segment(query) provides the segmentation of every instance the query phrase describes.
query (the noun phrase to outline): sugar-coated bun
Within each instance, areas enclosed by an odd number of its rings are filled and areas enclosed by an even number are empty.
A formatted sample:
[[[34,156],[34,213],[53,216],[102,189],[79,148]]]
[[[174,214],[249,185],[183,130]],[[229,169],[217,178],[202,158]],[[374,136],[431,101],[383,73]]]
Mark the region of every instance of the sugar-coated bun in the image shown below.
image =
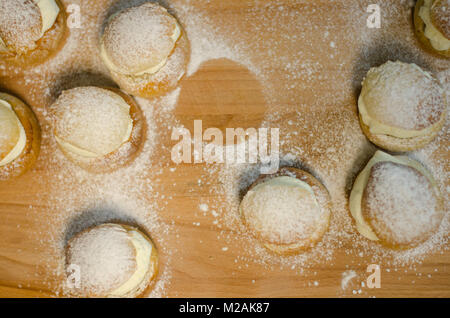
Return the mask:
[[[450,57],[450,0],[418,0],[415,7],[414,20],[415,32],[419,40],[427,50],[445,57]]]
[[[394,156],[378,151],[359,175],[354,184],[350,198],[350,209],[358,230],[362,235],[371,240],[377,241],[391,248],[402,249],[414,247],[428,239],[439,227],[444,214],[443,200],[433,177],[420,163],[404,156]]]
[[[25,52],[36,48],[36,43],[39,39],[41,35],[42,25],[42,18],[39,8],[35,2],[28,0],[0,0],[0,36],[5,45],[13,51],[19,53]]]
[[[252,234],[262,242],[267,249],[279,254],[293,254],[312,247],[320,240],[328,228],[331,212],[330,198],[327,190],[319,181],[307,172],[294,168],[285,167],[280,169],[278,173],[272,175],[262,176],[252,185],[244,197],[240,205],[240,213],[244,223]]]
[[[362,90],[358,101],[358,105],[361,127],[368,139],[380,147],[392,151],[408,151],[420,148],[433,140],[445,124],[447,108],[447,104],[445,92],[437,79],[431,74],[423,70],[415,64],[389,61],[378,67],[371,68],[367,74],[362,84]]]
[[[111,17],[108,21],[101,39],[100,47],[102,59],[110,71],[113,78],[123,90],[133,95],[144,97],[151,97],[160,95],[176,87],[180,79],[184,76],[189,58],[189,43],[184,31],[176,19],[168,13],[166,9],[156,3],[146,3],[139,6],[126,9]]]
[[[158,253],[151,239],[134,227],[125,225],[108,223],[88,229],[76,235],[68,242],[66,250],[66,266],[75,276],[75,281],[71,281],[71,286],[68,294],[84,297],[135,297],[140,295],[149,285],[156,276],[158,269]]]
[[[22,175],[33,165],[39,155],[41,140],[41,131],[37,120],[32,110],[19,99],[8,94],[0,93],[0,180],[5,180]]]
[[[116,89],[93,87],[77,87],[63,92],[51,107],[53,118],[54,135],[58,145],[65,155],[71,160],[82,167],[95,172],[101,172],[113,170],[130,162],[134,157],[142,144],[144,131],[144,123],[140,109],[131,97]]]
[[[67,37],[66,17],[64,8],[59,0],[0,0],[0,64],[1,74],[6,75],[12,73],[17,74],[21,69],[25,69],[40,64],[44,62],[60,51]]]

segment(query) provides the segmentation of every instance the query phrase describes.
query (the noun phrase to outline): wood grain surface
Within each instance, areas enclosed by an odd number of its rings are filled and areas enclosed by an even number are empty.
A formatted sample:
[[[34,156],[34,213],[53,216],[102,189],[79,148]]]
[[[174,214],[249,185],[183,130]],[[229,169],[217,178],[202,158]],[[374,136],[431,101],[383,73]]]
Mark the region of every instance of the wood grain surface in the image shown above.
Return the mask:
[[[231,46],[238,45],[242,48],[239,54],[208,60],[180,83],[180,95],[173,115],[178,122],[192,130],[193,119],[202,119],[205,127],[259,127],[269,113],[279,115],[278,124],[282,125],[297,118],[298,111],[323,113],[346,112],[356,118],[356,100],[361,80],[369,68],[390,59],[400,59],[416,63],[437,73],[448,70],[450,62],[423,51],[413,34],[411,1],[351,0],[324,1],[198,0],[163,1],[186,27],[188,34],[201,19],[190,19],[192,12],[198,13]],[[169,282],[160,295],[171,297],[450,297],[450,255],[448,248],[426,256],[422,262],[387,268],[382,265],[382,289],[371,289],[360,287],[368,275],[365,268],[374,261],[367,253],[355,262],[352,241],[346,241],[333,254],[332,261],[317,262],[307,268],[308,275],[300,275],[289,268],[253,263],[235,263],[247,252],[238,244],[225,242],[223,232],[236,237],[235,243],[247,238],[232,228],[217,228],[210,213],[199,213],[199,203],[206,202],[211,206],[219,206],[227,200],[217,173],[203,165],[183,164],[176,167],[176,173],[170,172],[175,166],[169,159],[171,142],[164,119],[156,110],[158,138],[152,159],[155,163],[149,171],[158,173],[155,191],[167,198],[158,211],[162,223],[173,226],[177,234],[164,242],[166,250],[177,250],[171,257]],[[0,297],[54,297],[56,288],[64,276],[56,272],[59,255],[51,248],[48,234],[56,229],[51,221],[58,212],[47,198],[53,195],[55,178],[48,179],[50,154],[45,150],[35,167],[20,178],[0,183]],[[80,45],[80,58],[69,67],[82,73],[103,74],[96,83],[112,84],[103,67],[99,67],[95,51],[82,47],[95,41],[102,19],[118,1],[106,0],[63,0],[66,6],[72,3],[80,4],[84,25],[82,29],[70,30],[71,34],[86,33]],[[58,70],[51,69],[52,76],[38,72],[33,76],[13,75],[0,78],[0,88],[21,98],[31,106],[42,120],[45,108],[49,106],[54,98],[52,91],[55,87]],[[372,2],[381,5],[382,25],[381,29],[367,29],[365,22],[368,16],[366,9]],[[444,172],[448,172],[448,138],[441,138],[437,155],[445,162]],[[359,277],[344,291],[341,286],[343,272],[353,269]],[[168,256],[162,253],[161,261],[163,265]],[[52,81],[42,85],[42,78],[48,78]],[[150,196],[144,200],[164,200]],[[67,72],[68,65],[61,65]],[[198,35],[192,42],[199,41]]]

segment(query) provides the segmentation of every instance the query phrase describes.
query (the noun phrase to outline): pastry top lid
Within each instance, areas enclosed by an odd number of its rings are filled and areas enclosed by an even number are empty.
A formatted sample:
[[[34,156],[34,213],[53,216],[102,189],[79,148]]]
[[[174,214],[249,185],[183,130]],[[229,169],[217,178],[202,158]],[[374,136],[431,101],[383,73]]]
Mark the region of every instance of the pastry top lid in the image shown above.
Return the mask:
[[[439,225],[443,217],[438,194],[432,182],[424,175],[413,167],[393,162],[382,161],[375,164],[371,169],[369,178],[363,196],[362,207],[364,216],[380,239],[395,245],[406,245],[418,243],[428,238]]]
[[[437,79],[429,73],[424,71],[415,64],[404,63],[399,61],[395,62],[389,61],[381,66],[370,69],[363,83],[361,94],[366,110],[371,117],[382,123],[390,126],[408,130],[421,130],[438,123],[446,109],[446,103],[443,89]]]
[[[116,224],[103,224],[80,233],[71,239],[67,245],[66,256],[66,262],[67,266],[78,266],[80,277],[80,287],[83,292],[90,295],[99,296],[103,296],[116,289],[128,281],[136,270],[136,251],[128,233],[126,229],[120,225]]]
[[[34,49],[36,46],[36,42],[41,37],[42,23],[42,19],[40,10],[35,1],[29,0],[0,0],[0,37],[8,48],[12,51],[19,53],[22,53]]]
[[[104,156],[117,150],[130,137],[130,129],[133,123],[130,114],[130,105],[119,95],[107,89],[95,87],[79,87],[73,89],[67,90],[62,93],[51,107],[53,118],[55,136],[64,142],[83,150],[100,156]]]
[[[293,244],[305,239],[310,238],[315,232],[320,219],[323,214],[317,202],[314,194],[307,184],[293,177],[284,176],[274,178],[259,184],[250,190],[245,196],[241,204],[240,209],[247,225],[258,236],[267,242],[277,244]]]
[[[450,40],[450,0],[435,0],[431,8],[431,13],[430,11],[431,19],[433,24],[446,38]]]
[[[157,66],[166,60],[173,50],[178,39],[174,35],[178,29],[178,23],[174,17],[168,13],[166,9],[157,4],[151,3],[146,3],[140,6],[127,9],[113,16],[108,23],[105,29],[102,40],[102,45],[107,57],[121,73],[128,74],[136,74]]]
[[[18,119],[11,107],[7,102],[0,99],[0,161],[6,157],[14,148],[18,142],[20,137],[20,129]]]

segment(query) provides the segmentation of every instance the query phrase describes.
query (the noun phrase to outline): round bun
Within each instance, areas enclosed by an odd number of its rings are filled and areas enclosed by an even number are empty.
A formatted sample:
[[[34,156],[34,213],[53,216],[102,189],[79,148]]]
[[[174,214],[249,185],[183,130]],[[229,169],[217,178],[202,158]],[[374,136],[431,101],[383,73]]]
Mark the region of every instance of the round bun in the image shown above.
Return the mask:
[[[449,45],[450,37],[450,6],[448,0],[418,0],[415,7],[414,18],[414,23],[415,33],[420,42],[429,52],[449,58],[450,56],[450,49]]]
[[[55,138],[60,149],[74,163],[87,170],[94,172],[105,172],[114,170],[131,162],[141,148],[144,138],[145,123],[140,109],[133,99],[118,89],[93,87],[77,87],[63,92],[51,107],[51,112],[53,116],[53,125]]]
[[[372,240],[377,241],[388,247],[396,249],[404,249],[413,247],[427,240],[439,227],[444,214],[443,201],[435,181],[428,171],[418,162],[403,156],[391,156],[385,153],[378,151],[358,177],[355,182],[350,198],[350,208],[357,225],[358,231],[364,236]]]
[[[32,50],[36,48],[36,43],[40,38],[42,27],[42,19],[39,8],[35,2],[23,0],[2,0],[0,3],[0,36],[8,48],[13,52],[19,54]]]
[[[74,236],[68,243],[66,249],[66,267],[68,271],[75,274],[75,280],[69,288],[68,294],[83,297],[136,297],[144,292],[157,275],[158,267],[158,253],[151,239],[136,228],[126,225],[109,223],[88,229]]]
[[[331,202],[328,191],[317,179],[307,172],[292,167],[283,167],[275,174],[262,176],[252,184],[242,201],[240,205],[240,213],[244,223],[252,234],[263,243],[266,248],[278,254],[286,255],[294,254],[313,247],[322,237],[328,228],[331,212]]]
[[[380,66],[370,69],[362,84],[362,90],[358,102],[359,116],[362,129],[369,140],[380,147],[392,151],[410,151],[423,147],[435,138],[445,124],[447,104],[445,93],[438,80],[429,73],[422,70],[417,65],[400,62],[394,62],[390,61]]]
[[[0,166],[0,180],[5,180],[22,175],[35,163],[39,154],[41,142],[41,132],[39,124],[35,115],[29,107],[16,97],[4,93],[0,93],[0,162],[5,161]],[[17,153],[11,157],[14,152],[18,152]]]
[[[46,25],[47,19],[44,20],[41,8],[36,1],[28,0],[0,0],[0,68],[4,76],[11,72],[18,73],[17,67],[25,69],[43,63],[61,50],[68,35],[66,24],[66,16],[64,8],[59,0],[51,0],[41,1],[45,6],[42,5],[42,10],[52,11],[44,16],[56,18],[52,25]]]
[[[130,94],[146,98],[157,96],[165,93],[175,88],[185,73],[189,59],[190,49],[186,34],[175,18],[168,13],[166,9],[155,3],[146,3],[140,6],[126,9],[111,17],[107,23],[100,43],[102,59],[110,71],[113,78],[123,90]]]

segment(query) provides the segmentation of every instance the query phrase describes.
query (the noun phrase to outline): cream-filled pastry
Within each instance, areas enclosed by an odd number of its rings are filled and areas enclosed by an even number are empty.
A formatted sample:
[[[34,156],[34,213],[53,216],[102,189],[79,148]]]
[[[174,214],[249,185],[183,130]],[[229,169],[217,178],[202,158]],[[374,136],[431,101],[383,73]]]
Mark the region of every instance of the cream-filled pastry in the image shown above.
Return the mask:
[[[124,91],[130,94],[146,98],[160,95],[176,87],[179,81],[185,74],[190,52],[189,44],[186,34],[176,19],[161,6],[154,3],[146,3],[139,6],[126,9],[110,17],[104,30],[100,43],[100,53],[104,63],[110,71],[113,78]]]
[[[427,240],[438,228],[444,215],[443,200],[437,185],[433,177],[420,163],[405,156],[393,156],[378,150],[355,180],[350,197],[350,211],[355,221],[358,232],[370,240],[377,241],[391,248],[408,248],[413,247]]]
[[[66,18],[64,10],[59,0],[0,0],[0,66],[7,71],[12,67],[18,66],[24,68],[36,65],[42,63],[58,52],[61,49],[66,37]]]
[[[32,110],[20,100],[8,94],[0,93],[0,180],[4,180],[21,175],[29,169],[37,159],[40,150],[41,134],[38,122]]]
[[[142,144],[145,126],[141,111],[134,99],[117,89],[93,87],[80,87],[61,92],[62,93],[51,107],[53,119],[54,136],[59,147],[70,160],[82,167],[93,172],[102,172],[114,170],[129,163],[136,155]]]
[[[278,254],[293,254],[313,247],[322,237],[328,228],[331,212],[331,203],[328,191],[316,178],[304,171],[295,168],[283,167],[275,174],[262,176],[252,184],[242,201],[239,208],[242,220],[250,232],[263,243],[266,248]]]
[[[435,53],[448,57],[450,57],[450,0],[420,0],[416,3],[414,18],[415,30],[417,36],[420,41],[426,48]]]
[[[369,140],[382,148],[393,151],[409,151],[423,147],[434,139],[445,124],[447,109],[447,102],[445,92],[438,80],[431,74],[423,70],[418,65],[399,62],[393,62],[389,61],[378,67],[371,68],[367,74],[362,84],[362,89],[358,102],[359,116],[362,129]]]
[[[107,223],[88,229],[74,236],[68,243],[66,249],[66,268],[76,272],[78,281],[73,283],[69,293],[81,297],[136,297],[144,292],[157,275],[158,269],[158,253],[151,239],[136,228],[126,225]]]

